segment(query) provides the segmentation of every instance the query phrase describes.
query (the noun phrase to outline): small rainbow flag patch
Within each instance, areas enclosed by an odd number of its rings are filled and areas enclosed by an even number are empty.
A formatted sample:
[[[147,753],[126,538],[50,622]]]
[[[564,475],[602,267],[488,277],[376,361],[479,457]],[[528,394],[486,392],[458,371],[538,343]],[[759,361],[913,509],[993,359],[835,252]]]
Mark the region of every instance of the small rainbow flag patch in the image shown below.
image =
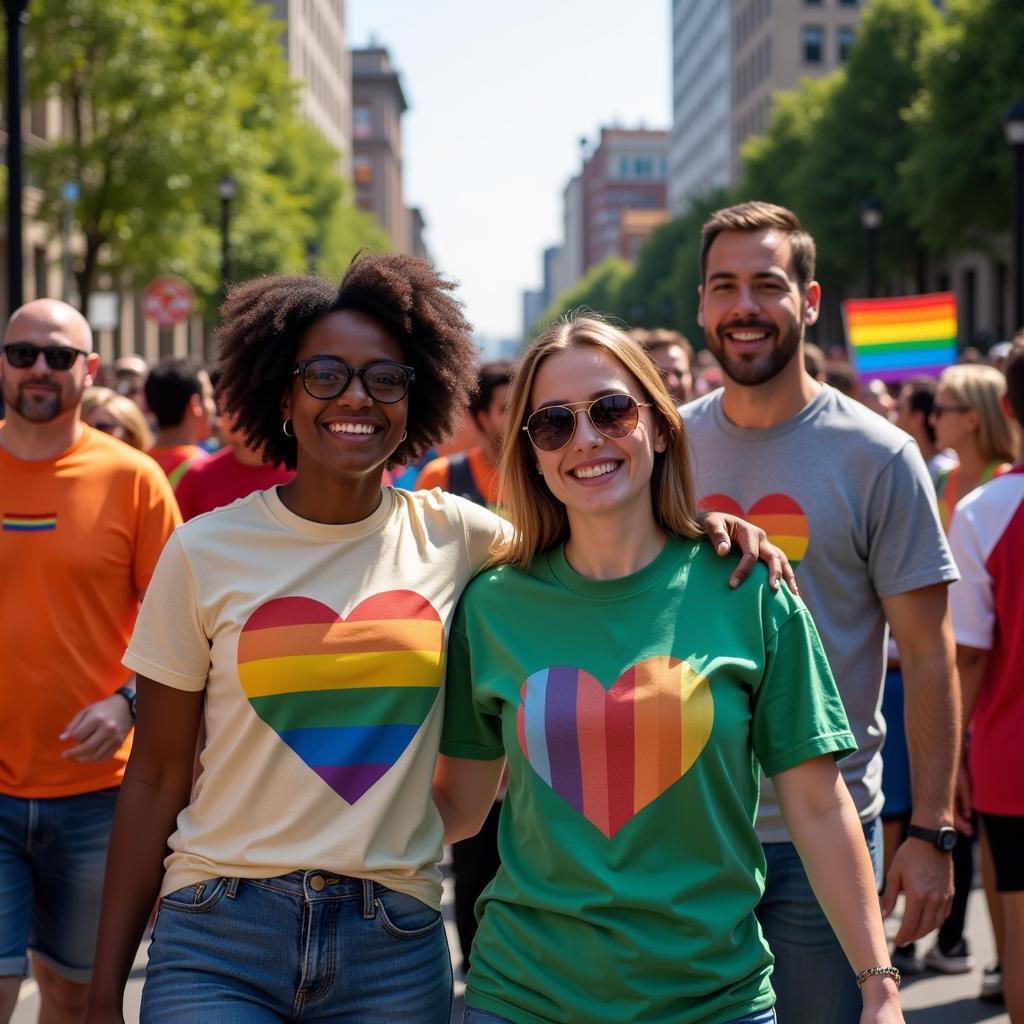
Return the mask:
[[[412,741],[436,701],[442,679],[443,625],[431,603],[412,591],[398,590],[377,594],[358,604],[344,620],[326,605],[314,599],[296,596],[271,600],[258,608],[248,619],[239,637],[238,670],[240,683],[255,712],[304,763],[346,801],[353,804],[387,773]]]
[[[710,737],[714,711],[709,682],[682,659],[660,656],[639,663],[626,670],[609,690],[586,671],[570,666],[555,666],[533,673],[523,682],[517,717],[517,736],[520,747],[533,769],[546,784],[610,839],[644,808],[680,779],[691,768]]]
[[[2,520],[2,529],[6,531],[27,532],[42,532],[55,530],[57,522],[57,513],[37,514],[3,513]]]
[[[879,378],[887,382],[897,382],[919,375],[936,376],[956,359],[957,313],[955,296],[951,291],[906,297],[882,299],[851,299],[843,303],[847,334],[854,363],[859,375],[865,379]]]

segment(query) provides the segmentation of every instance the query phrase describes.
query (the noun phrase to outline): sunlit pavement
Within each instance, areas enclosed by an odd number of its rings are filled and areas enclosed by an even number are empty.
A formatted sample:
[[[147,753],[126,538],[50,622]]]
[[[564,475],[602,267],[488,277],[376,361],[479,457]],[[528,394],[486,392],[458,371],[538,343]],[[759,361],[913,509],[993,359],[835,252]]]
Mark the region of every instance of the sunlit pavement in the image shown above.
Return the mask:
[[[993,944],[982,892],[975,889],[969,903],[967,935],[975,958],[975,967],[971,973],[957,976],[945,976],[929,972],[919,977],[905,979],[902,990],[902,1000],[907,1024],[1009,1024],[1009,1017],[1002,1009],[980,1002],[976,997],[980,987],[983,967],[994,960]],[[135,962],[126,992],[125,1009],[125,1024],[137,1024],[146,957],[144,946]],[[34,982],[28,980],[23,984],[19,1003],[12,1018],[12,1024],[35,1024],[38,1011],[38,993]],[[457,962],[458,939],[454,925],[450,877],[446,877],[444,904],[445,922],[453,958]],[[464,983],[456,979],[452,1024],[459,1024],[462,1015]],[[921,952],[931,948],[934,937],[928,937],[918,945]],[[825,1024],[825,1022],[786,1022],[786,1024]],[[889,927],[890,935],[895,927],[894,921]]]

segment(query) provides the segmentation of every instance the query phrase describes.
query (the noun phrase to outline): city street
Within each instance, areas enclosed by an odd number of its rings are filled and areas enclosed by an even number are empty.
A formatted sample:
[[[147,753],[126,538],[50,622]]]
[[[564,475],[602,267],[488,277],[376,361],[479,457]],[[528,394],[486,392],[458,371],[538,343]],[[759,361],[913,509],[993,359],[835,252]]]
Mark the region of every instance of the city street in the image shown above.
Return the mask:
[[[1009,1024],[1009,1018],[1002,1008],[980,1002],[976,997],[980,986],[983,967],[994,960],[991,932],[988,925],[982,892],[978,889],[972,894],[969,906],[967,931],[976,963],[974,970],[967,975],[945,976],[929,972],[919,978],[907,978],[902,985],[902,1003],[908,1024]],[[142,946],[130,977],[125,1004],[125,1024],[137,1024],[147,951]],[[11,1024],[35,1024],[38,1011],[38,994],[34,982],[28,981],[23,984],[19,1002]],[[454,951],[459,948],[453,917],[451,880],[446,874],[444,908],[449,944]],[[452,1024],[460,1024],[462,1016],[464,984],[456,979]],[[919,945],[922,950],[929,949],[933,940],[931,936]],[[785,1022],[785,1024],[827,1024],[827,1022]]]

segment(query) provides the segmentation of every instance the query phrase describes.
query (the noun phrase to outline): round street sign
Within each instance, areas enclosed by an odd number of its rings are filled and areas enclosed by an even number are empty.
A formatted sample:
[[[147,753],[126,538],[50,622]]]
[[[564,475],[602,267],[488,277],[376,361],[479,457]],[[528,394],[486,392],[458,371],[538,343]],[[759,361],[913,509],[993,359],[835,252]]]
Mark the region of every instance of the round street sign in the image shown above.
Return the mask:
[[[162,328],[170,328],[188,319],[194,309],[195,301],[193,290],[186,280],[173,275],[164,275],[154,280],[146,289],[143,298],[143,309],[146,317],[154,321]]]

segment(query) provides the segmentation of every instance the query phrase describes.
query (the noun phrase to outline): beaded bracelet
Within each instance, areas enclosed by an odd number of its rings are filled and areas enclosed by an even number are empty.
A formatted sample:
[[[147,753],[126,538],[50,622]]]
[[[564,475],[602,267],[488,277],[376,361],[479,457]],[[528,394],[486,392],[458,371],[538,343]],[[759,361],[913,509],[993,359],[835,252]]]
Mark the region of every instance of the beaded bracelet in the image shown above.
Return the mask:
[[[893,977],[898,989],[900,985],[901,977],[899,970],[892,966],[877,966],[861,971],[856,977],[858,987],[862,987],[864,983],[869,977],[877,975]]]

